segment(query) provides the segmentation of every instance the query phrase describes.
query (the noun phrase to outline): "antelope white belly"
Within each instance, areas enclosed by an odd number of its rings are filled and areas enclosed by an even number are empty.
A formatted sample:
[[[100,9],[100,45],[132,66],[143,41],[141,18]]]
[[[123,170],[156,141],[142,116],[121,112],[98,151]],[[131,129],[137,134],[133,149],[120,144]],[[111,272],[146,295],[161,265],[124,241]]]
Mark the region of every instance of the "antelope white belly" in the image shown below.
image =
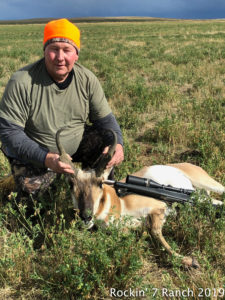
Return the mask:
[[[181,171],[176,168],[170,166],[162,165],[155,165],[147,168],[146,172],[143,175],[143,177],[154,180],[155,181],[160,184],[165,185],[169,185],[173,187],[178,188],[189,189],[194,190],[193,186],[191,182]]]

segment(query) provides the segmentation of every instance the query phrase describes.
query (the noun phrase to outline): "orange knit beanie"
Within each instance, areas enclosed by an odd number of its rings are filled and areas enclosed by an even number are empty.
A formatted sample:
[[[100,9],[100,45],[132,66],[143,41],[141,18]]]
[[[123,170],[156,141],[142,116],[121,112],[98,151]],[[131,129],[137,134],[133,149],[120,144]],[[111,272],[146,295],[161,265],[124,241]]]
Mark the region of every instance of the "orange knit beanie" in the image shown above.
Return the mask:
[[[59,20],[54,20],[47,23],[44,29],[44,38],[43,40],[44,48],[50,43],[56,41],[60,41],[67,42],[71,44],[79,51],[80,49],[80,30],[72,23],[66,19],[57,19]]]

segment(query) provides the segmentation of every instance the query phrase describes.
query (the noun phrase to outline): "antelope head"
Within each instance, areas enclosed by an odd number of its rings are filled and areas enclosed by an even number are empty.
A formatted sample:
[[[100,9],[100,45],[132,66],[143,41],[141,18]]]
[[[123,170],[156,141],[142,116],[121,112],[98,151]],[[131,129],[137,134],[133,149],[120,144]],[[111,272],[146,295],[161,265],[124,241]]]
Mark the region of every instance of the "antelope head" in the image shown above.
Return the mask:
[[[83,170],[80,168],[76,168],[69,158],[65,150],[60,141],[60,133],[67,127],[63,127],[57,131],[56,136],[56,143],[60,156],[60,160],[66,163],[71,165],[74,171],[72,175],[68,174],[68,178],[70,183],[71,189],[71,194],[73,202],[74,208],[79,210],[79,215],[86,225],[90,228],[94,225],[92,219],[96,211],[96,208],[103,194],[102,183],[103,180],[107,179],[111,169],[106,169],[107,164],[111,159],[115,151],[116,146],[117,142],[117,137],[114,131],[109,130],[113,136],[113,140],[109,148],[108,153],[100,155],[93,165],[93,169],[89,169]]]

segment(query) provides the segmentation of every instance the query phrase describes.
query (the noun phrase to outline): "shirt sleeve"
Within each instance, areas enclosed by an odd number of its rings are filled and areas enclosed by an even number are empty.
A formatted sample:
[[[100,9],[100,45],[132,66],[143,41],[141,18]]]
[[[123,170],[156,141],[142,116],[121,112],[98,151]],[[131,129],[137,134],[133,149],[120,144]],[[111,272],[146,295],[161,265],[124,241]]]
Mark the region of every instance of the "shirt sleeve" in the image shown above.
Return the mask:
[[[25,127],[26,122],[29,116],[29,110],[30,106],[27,88],[25,87],[24,83],[21,83],[17,80],[16,80],[12,77],[9,81],[5,89],[2,99],[0,103],[0,117],[1,117],[14,123],[22,127]]]
[[[0,137],[2,144],[2,149],[6,156],[17,159],[26,164],[31,163],[37,166],[37,167],[45,168],[45,159],[49,149],[44,148],[34,141],[27,136],[24,131],[23,127],[16,125],[5,119],[0,117]]]
[[[95,121],[106,116],[110,113],[111,113],[111,109],[106,99],[104,92],[100,83],[96,76],[93,74],[90,81],[89,86],[90,111],[89,118],[91,122]]]

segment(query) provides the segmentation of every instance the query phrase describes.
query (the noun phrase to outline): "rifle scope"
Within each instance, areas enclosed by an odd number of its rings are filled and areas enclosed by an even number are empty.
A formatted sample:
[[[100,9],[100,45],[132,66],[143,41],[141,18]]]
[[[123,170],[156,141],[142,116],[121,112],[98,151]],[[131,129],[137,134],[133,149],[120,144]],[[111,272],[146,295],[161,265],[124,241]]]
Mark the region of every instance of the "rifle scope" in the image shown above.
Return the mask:
[[[126,183],[135,185],[148,187],[153,188],[160,188],[165,190],[177,192],[182,193],[189,195],[195,191],[193,190],[179,188],[177,188],[170,186],[162,185],[152,180],[147,178],[143,178],[131,175],[127,175],[126,179]]]

